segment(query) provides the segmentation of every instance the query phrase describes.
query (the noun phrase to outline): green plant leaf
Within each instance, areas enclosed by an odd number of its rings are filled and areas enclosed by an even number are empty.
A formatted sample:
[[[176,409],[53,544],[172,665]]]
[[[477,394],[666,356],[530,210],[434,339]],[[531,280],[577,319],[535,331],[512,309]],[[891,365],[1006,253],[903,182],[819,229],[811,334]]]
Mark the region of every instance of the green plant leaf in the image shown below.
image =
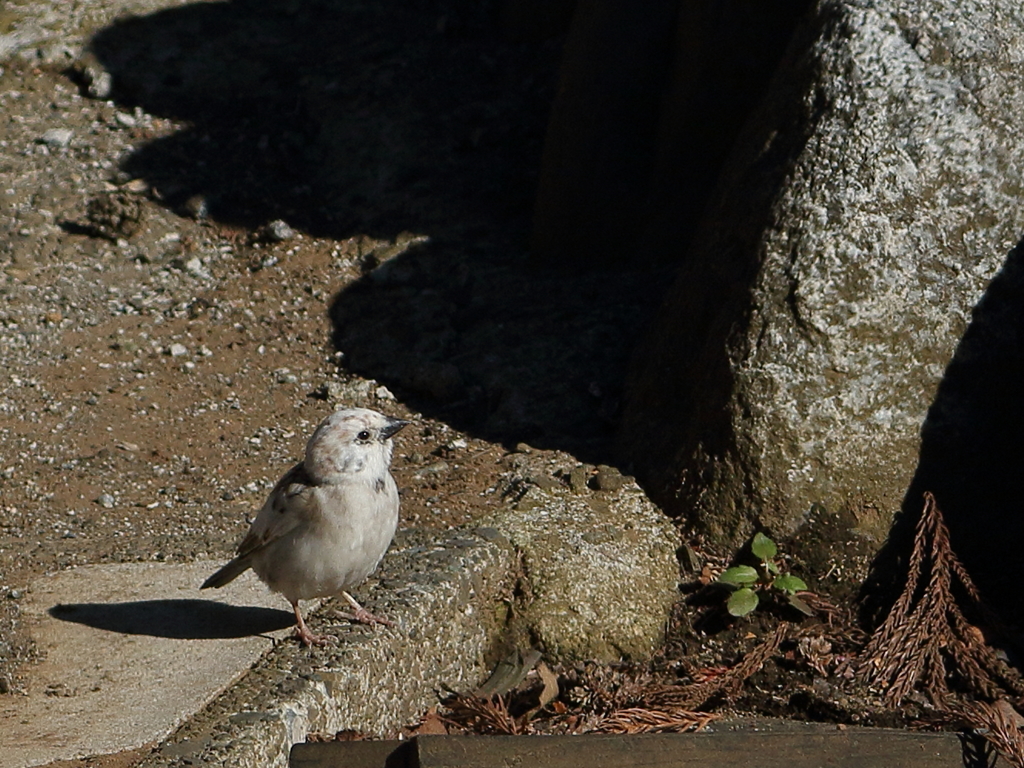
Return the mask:
[[[733,586],[737,586],[741,587],[755,583],[759,578],[757,570],[751,566],[741,565],[730,568],[725,571],[718,577],[718,581]]]
[[[758,594],[748,587],[744,587],[737,590],[732,594],[727,602],[727,610],[732,616],[739,617],[745,616],[751,612],[757,607],[759,601]]]
[[[807,616],[812,616],[816,615],[814,610],[805,602],[795,595],[788,595],[787,598],[788,603],[797,610]]]
[[[753,538],[751,545],[751,552],[764,563],[775,557],[778,551],[775,542],[762,533],[758,532]]]
[[[771,575],[778,576],[781,572],[779,566],[773,561],[768,561],[764,563],[765,568]]]
[[[792,595],[798,591],[807,590],[807,586],[805,582],[799,578],[791,574],[787,574],[776,577],[772,583],[773,587],[787,594]]]

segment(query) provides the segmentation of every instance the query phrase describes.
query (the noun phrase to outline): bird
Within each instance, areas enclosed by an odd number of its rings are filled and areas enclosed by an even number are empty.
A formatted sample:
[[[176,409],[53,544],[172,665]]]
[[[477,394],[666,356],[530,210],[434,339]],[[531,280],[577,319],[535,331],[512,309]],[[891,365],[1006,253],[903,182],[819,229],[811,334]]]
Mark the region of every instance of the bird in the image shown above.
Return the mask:
[[[303,618],[298,601],[341,594],[354,611],[344,617],[366,624],[394,625],[390,621],[371,614],[347,592],[365,580],[376,568],[393,539],[399,516],[399,492],[389,469],[394,447],[392,438],[410,422],[363,408],[347,408],[335,411],[320,423],[306,445],[304,459],[291,468],[275,485],[237,549],[237,555],[202,584],[201,589],[223,587],[250,568],[273,591],[281,594],[292,606],[297,623],[296,636],[307,646],[327,644],[328,638],[311,633]]]

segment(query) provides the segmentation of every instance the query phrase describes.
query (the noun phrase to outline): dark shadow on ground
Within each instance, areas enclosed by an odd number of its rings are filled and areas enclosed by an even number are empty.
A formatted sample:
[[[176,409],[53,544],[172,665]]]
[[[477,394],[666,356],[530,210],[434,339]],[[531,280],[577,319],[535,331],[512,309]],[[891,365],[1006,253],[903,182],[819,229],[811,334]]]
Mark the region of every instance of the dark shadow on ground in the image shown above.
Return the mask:
[[[178,639],[225,639],[247,637],[290,627],[296,623],[292,612],[255,606],[233,606],[209,600],[180,599],[176,600],[154,600],[119,603],[94,603],[58,604],[47,611],[55,619],[119,633]]]
[[[261,0],[192,4],[117,22],[94,36],[91,49],[113,77],[114,97],[120,106],[187,122],[192,127],[146,143],[122,162],[121,179],[143,177],[167,205],[184,213],[202,197],[212,225],[255,227],[280,217],[308,234],[339,239],[363,234],[393,240],[404,232],[429,238],[429,245],[409,249],[336,298],[332,307],[333,339],[349,370],[381,381],[416,409],[466,431],[511,445],[521,441],[576,452],[584,461],[609,462],[618,395],[634,337],[668,281],[668,271],[628,271],[638,254],[622,252],[622,274],[557,274],[527,268],[526,246],[545,128],[555,84],[561,42],[514,44],[504,41],[494,21],[496,5],[474,0]]]
[[[565,450],[591,463],[615,463],[614,438],[623,383],[634,339],[659,301],[669,273],[652,271],[585,274],[532,273],[521,261],[503,256],[498,250],[456,255],[429,248],[388,263],[339,295],[331,308],[335,347],[345,353],[349,368],[384,381],[414,407],[470,433],[510,446],[523,441],[539,448]]]
[[[973,310],[971,321],[946,370],[924,424],[919,465],[889,540],[877,558],[865,593],[887,594],[902,587],[915,526],[920,517],[924,492],[932,491],[949,528],[952,547],[981,591],[982,597],[1006,624],[1023,628],[1024,594],[1014,573],[1024,554],[1024,492],[1020,489],[1024,470],[1024,240],[1011,253]],[[867,607],[876,615],[887,606],[874,604]]]
[[[342,238],[362,232],[386,238],[407,229],[442,238],[503,228],[511,219],[522,229],[528,216],[559,49],[558,42],[522,46],[503,42],[492,21],[492,3],[467,0],[233,0],[185,5],[143,16],[123,18],[94,35],[90,48],[113,79],[113,97],[120,106],[190,123],[188,128],[145,144],[122,162],[123,176],[148,180],[161,200],[182,211],[195,196],[203,197],[210,220],[253,228],[279,217],[313,235]]]

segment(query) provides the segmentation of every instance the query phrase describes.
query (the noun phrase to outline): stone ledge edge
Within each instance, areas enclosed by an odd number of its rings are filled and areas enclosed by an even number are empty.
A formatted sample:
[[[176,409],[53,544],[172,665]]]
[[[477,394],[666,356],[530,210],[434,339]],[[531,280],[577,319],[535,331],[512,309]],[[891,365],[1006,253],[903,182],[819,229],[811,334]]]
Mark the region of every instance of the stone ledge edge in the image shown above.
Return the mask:
[[[315,732],[329,737],[342,728],[352,728],[380,736],[397,731],[434,703],[442,686],[464,689],[479,684],[500,641],[503,625],[495,609],[511,598],[517,573],[517,554],[507,539],[494,528],[483,528],[436,540],[399,547],[384,560],[380,588],[373,590],[373,606],[395,620],[398,630],[341,630],[338,646],[313,650],[289,641],[278,644],[249,670],[163,741],[140,763],[139,768],[167,768],[184,765],[221,765],[242,768],[287,768],[291,746]]]

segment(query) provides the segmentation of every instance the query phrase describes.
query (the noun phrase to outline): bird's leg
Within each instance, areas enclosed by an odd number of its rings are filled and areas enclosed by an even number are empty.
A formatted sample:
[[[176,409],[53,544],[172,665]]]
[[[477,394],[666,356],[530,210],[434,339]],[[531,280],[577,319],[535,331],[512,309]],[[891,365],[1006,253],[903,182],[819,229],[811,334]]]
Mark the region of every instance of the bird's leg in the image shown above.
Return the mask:
[[[314,634],[309,630],[302,616],[298,602],[297,601],[292,604],[297,621],[296,636],[307,646],[322,646],[326,645],[331,641],[328,637]]]
[[[352,613],[338,613],[343,617],[355,622],[370,625],[379,624],[391,627],[395,626],[394,622],[387,619],[375,615],[362,606],[347,592],[343,591],[341,594],[350,605],[354,609]]]

